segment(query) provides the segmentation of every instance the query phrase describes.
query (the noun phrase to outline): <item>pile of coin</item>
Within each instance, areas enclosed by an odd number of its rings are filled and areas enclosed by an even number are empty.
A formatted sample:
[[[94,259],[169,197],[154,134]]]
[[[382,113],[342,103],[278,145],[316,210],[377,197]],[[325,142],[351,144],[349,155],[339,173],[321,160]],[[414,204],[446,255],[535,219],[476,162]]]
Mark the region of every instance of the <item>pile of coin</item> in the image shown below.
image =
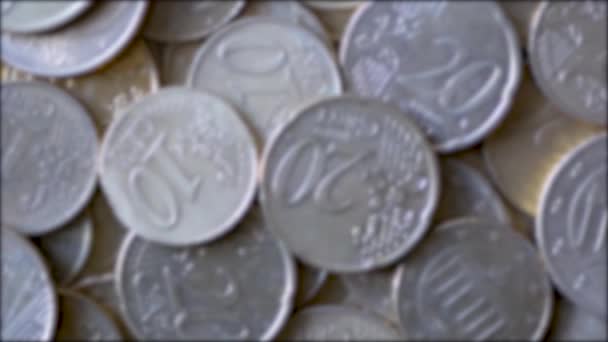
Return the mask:
[[[606,1],[527,2],[433,1],[2,1],[2,184],[2,340],[524,340],[605,340],[608,214],[606,193],[607,165]]]

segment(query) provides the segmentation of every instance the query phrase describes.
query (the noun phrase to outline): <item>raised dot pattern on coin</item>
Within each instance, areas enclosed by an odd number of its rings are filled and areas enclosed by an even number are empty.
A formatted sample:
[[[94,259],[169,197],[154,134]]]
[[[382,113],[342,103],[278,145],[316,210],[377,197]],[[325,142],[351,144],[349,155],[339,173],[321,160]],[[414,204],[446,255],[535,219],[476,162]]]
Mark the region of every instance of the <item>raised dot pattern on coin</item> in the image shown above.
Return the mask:
[[[328,305],[321,306],[312,306],[296,313],[285,327],[279,338],[281,340],[306,341],[351,341],[388,340],[393,341],[402,339],[398,332],[387,322],[371,313],[365,313],[354,308],[346,306]]]
[[[1,114],[2,130],[2,222],[13,227],[21,233],[39,235],[60,227],[76,216],[88,201],[93,192],[96,181],[95,161],[97,150],[97,138],[94,126],[83,107],[68,95],[59,89],[47,84],[30,82],[3,83],[2,90],[2,110]]]
[[[543,3],[535,16],[528,48],[532,69],[536,80],[546,96],[562,110],[578,119],[605,125],[608,119],[608,95],[606,75],[608,58],[607,47],[607,2],[587,0],[585,1],[551,1]]]
[[[313,34],[295,25],[269,18],[249,18],[239,20],[221,30],[209,39],[197,54],[190,73],[189,85],[218,94],[237,106],[262,141],[266,141],[276,129],[290,119],[292,108],[305,102],[331,95],[339,95],[342,89],[339,71],[327,47]]]
[[[268,340],[274,337],[291,312],[291,304],[295,291],[295,266],[287,251],[264,228],[261,218],[254,212],[233,232],[224,238],[207,246],[201,245],[185,248],[172,248],[150,243],[136,237],[131,237],[122,248],[118,271],[120,296],[125,305],[126,318],[135,335],[141,339],[238,340]]]
[[[531,244],[515,233],[498,227],[498,223],[467,218],[448,221],[434,230],[425,241],[403,262],[399,271],[397,289],[395,293],[399,312],[399,318],[402,329],[413,339],[452,340],[537,340],[543,337],[548,326],[552,310],[552,290],[538,255]]]
[[[606,296],[607,276],[606,245],[608,230],[608,201],[606,197],[608,170],[608,155],[606,148],[608,137],[603,134],[590,139],[565,157],[546,183],[541,206],[536,223],[536,240],[547,264],[551,277],[562,294],[585,309],[602,316],[606,317]]]
[[[499,124],[506,114],[519,81],[521,64],[520,49],[516,34],[500,8],[495,2],[435,1],[431,2],[407,1],[378,1],[362,5],[351,20],[340,49],[340,59],[343,66],[347,89],[359,95],[376,98],[397,105],[406,113],[410,114],[423,129],[440,152],[453,152],[467,148],[477,143]]]
[[[1,305],[2,311],[0,316],[1,322],[1,336],[2,341],[31,340],[50,340],[54,334],[57,316],[57,304],[54,287],[51,278],[42,258],[30,243],[8,228],[1,228],[1,252],[2,274],[1,290],[2,298]]]
[[[118,326],[103,308],[87,297],[74,291],[60,290],[58,294],[59,298],[60,318],[55,339],[59,341],[78,341],[116,341],[122,339]]]
[[[261,202],[270,227],[300,260],[320,268],[336,271],[364,271],[388,265],[403,255],[418,242],[428,228],[437,201],[439,188],[437,164],[430,146],[418,128],[406,119],[397,109],[381,103],[352,97],[336,97],[322,100],[303,109],[277,136],[266,151],[261,190]]]
[[[164,89],[129,108],[129,112],[112,123],[105,137],[102,151],[100,172],[103,189],[117,216],[126,227],[146,238],[163,243],[177,245],[192,244],[215,239],[234,227],[252,202],[256,185],[257,153],[252,136],[236,112],[221,99],[198,91],[176,87]]]

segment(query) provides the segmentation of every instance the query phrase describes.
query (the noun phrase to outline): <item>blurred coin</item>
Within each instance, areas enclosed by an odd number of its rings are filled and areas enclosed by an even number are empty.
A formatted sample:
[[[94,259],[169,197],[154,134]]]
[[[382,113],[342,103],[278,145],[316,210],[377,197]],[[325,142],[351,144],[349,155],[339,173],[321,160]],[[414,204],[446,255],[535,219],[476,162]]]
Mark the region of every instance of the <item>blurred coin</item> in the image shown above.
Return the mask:
[[[436,340],[538,340],[543,337],[550,321],[553,301],[551,285],[536,251],[531,244],[515,233],[501,227],[499,223],[468,218],[448,221],[434,229],[428,237],[400,266],[396,293],[400,323],[405,332],[415,340],[429,339]]]
[[[353,307],[332,305],[326,305],[324,306],[314,306],[306,308],[296,313],[289,321],[280,335],[279,340],[312,341],[330,341],[343,340],[348,341],[393,340],[398,340],[402,339],[398,332],[387,322],[381,318],[370,313],[362,312]]]
[[[60,341],[93,341],[102,340],[107,341],[112,340],[116,341],[122,339],[119,329],[116,324],[108,314],[97,304],[92,300],[81,294],[74,291],[62,289],[58,291],[59,299],[60,317],[55,340]]]
[[[316,9],[325,10],[335,10],[354,9],[358,6],[366,2],[361,0],[357,1],[334,1],[330,0],[318,1],[312,1],[304,1],[305,4]]]
[[[479,142],[503,120],[509,108],[520,78],[521,59],[519,42],[512,26],[496,2],[460,1],[407,2],[399,1],[368,2],[360,7],[349,23],[340,52],[340,57],[348,90],[360,95],[377,98],[398,105],[405,113],[409,113],[423,129],[439,152],[448,153],[468,148]]]
[[[8,64],[16,68],[38,75],[52,77],[68,77],[88,73],[97,69],[117,56],[128,44],[133,38],[137,32],[146,12],[147,2],[141,1],[99,1],[91,10],[69,26],[51,32],[31,35],[2,34],[2,59]]]
[[[286,321],[291,311],[295,287],[295,266],[286,249],[268,233],[260,216],[255,210],[236,230],[212,244],[178,248],[159,245],[131,235],[122,247],[118,269],[119,283],[118,287],[121,299],[125,304],[125,316],[133,333],[141,339],[186,340],[268,340],[273,338]]]
[[[266,141],[275,130],[290,118],[293,107],[305,102],[331,95],[339,95],[342,90],[339,71],[328,48],[312,33],[298,26],[270,18],[248,18],[239,20],[221,30],[210,38],[198,52],[190,72],[189,85],[215,93],[234,103],[252,126],[262,142]]]
[[[538,90],[530,78],[525,77],[511,112],[502,126],[483,142],[483,155],[493,180],[503,194],[519,209],[532,216],[536,215],[540,201],[542,186],[550,172],[563,155],[582,141],[598,131],[595,127],[574,120],[557,111]]]
[[[103,133],[114,117],[122,114],[129,106],[138,101],[146,95],[155,92],[159,87],[159,76],[149,50],[142,40],[136,39],[128,48],[109,64],[94,73],[73,78],[45,79],[41,77],[37,77],[2,64],[2,81],[31,80],[35,79],[48,81],[68,91],[85,105],[93,116],[99,132]]]
[[[1,233],[1,266],[2,272],[1,293],[2,297],[1,306],[2,311],[0,316],[1,322],[0,328],[2,341],[31,340],[50,340],[54,335],[58,311],[55,291],[50,274],[41,256],[31,243],[10,229],[3,226]]]
[[[41,236],[35,240],[36,244],[47,261],[53,278],[56,283],[64,285],[70,283],[83,267],[89,256],[92,245],[93,226],[88,211],[87,211],[65,226],[53,232]]]
[[[529,38],[533,16],[540,7],[541,0],[514,1],[512,0],[500,0],[498,3],[512,22],[514,27],[519,34],[520,42],[524,48]]]
[[[33,82],[2,83],[2,101],[1,112],[2,134],[2,222],[9,225],[22,233],[30,235],[41,235],[59,228],[67,223],[77,215],[90,199],[96,184],[97,137],[93,124],[84,108],[76,100],[60,89],[45,83]]]
[[[441,182],[442,188],[439,203],[434,218],[435,222],[440,223],[449,219],[468,216],[481,217],[507,225],[511,224],[508,210],[504,205],[500,196],[482,174],[466,164],[454,158],[446,159],[441,160],[441,171],[442,177]]]
[[[546,341],[606,341],[608,338],[606,321],[591,314],[574,305],[566,300],[562,299],[557,302],[552,327]]]
[[[128,228],[146,239],[172,245],[181,245],[205,242],[215,239],[231,230],[242,217],[252,202],[256,188],[257,154],[253,137],[237,113],[220,98],[201,92],[178,87],[164,89],[132,106],[127,113],[112,123],[104,139],[100,162],[101,184],[111,206],[122,223]]]
[[[261,188],[261,202],[270,227],[300,260],[312,266],[337,272],[361,272],[389,265],[401,257],[417,244],[428,228],[439,196],[439,170],[431,147],[420,130],[397,109],[377,101],[344,96],[325,99],[304,108],[277,134],[265,152]]]
[[[259,16],[270,17],[283,20],[300,26],[315,34],[320,39],[330,45],[330,40],[328,34],[322,24],[313,12],[295,1],[283,1],[260,0],[256,1],[250,1],[246,6],[242,14],[244,17]]]
[[[536,220],[536,241],[547,265],[550,274],[559,291],[567,298],[583,308],[597,315],[606,316],[606,283],[607,274],[606,245],[608,230],[608,202],[607,198],[608,156],[606,149],[608,142],[608,135],[602,134],[589,139],[563,158],[554,170],[544,186],[541,205]]]
[[[608,121],[607,106],[608,101],[607,82],[605,76],[607,72],[607,10],[608,4],[604,1],[588,1],[547,1],[542,4],[534,17],[528,49],[530,63],[536,82],[546,96],[564,112],[578,119],[605,126]]]
[[[64,25],[79,16],[87,10],[93,2],[89,0],[55,1],[25,1],[23,0],[15,1],[3,0],[1,6],[1,18],[0,22],[3,31],[26,33],[32,33],[52,30]]]
[[[149,17],[146,22],[143,29],[143,34],[147,39],[168,42],[183,42],[201,39],[207,36],[234,18],[242,9],[245,3],[243,0],[223,1],[211,1],[154,1],[151,5]]]
[[[295,300],[295,307],[301,307],[315,297],[318,292],[323,285],[328,275],[327,271],[310,267],[301,263],[297,263],[298,285]]]

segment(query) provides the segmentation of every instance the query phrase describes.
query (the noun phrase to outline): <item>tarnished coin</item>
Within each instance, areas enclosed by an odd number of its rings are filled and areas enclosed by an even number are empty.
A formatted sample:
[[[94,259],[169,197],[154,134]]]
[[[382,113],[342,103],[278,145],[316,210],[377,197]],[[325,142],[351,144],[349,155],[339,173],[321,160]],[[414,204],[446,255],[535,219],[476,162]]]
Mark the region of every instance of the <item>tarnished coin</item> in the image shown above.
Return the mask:
[[[401,264],[397,278],[396,296],[401,327],[414,340],[428,339],[433,340],[540,340],[544,335],[551,317],[553,302],[551,285],[536,250],[527,240],[510,230],[497,227],[500,223],[470,218],[450,220],[435,228],[425,241]]]
[[[607,328],[608,329],[606,321],[591,314],[574,305],[566,300],[557,300],[552,326],[546,341],[562,341],[566,342],[581,341],[606,341],[608,338]]]
[[[289,321],[280,335],[279,340],[292,341],[335,341],[339,340],[350,341],[391,340],[393,341],[402,339],[397,330],[381,318],[369,313],[360,311],[355,308],[347,306],[329,305],[322,306],[312,306],[304,309],[296,313]]]
[[[181,245],[205,242],[215,239],[231,230],[248,209],[254,197],[257,177],[257,152],[253,138],[248,129],[234,110],[220,98],[201,92],[184,88],[174,87],[164,89],[132,106],[125,115],[112,123],[104,139],[101,155],[100,170],[101,184],[111,206],[122,223],[128,228],[144,238],[171,245]]]
[[[41,236],[35,240],[36,244],[47,261],[50,268],[51,275],[55,282],[64,285],[70,283],[83,267],[90,253],[93,241],[93,227],[91,218],[88,211],[87,211],[65,226],[53,232]]]
[[[36,79],[50,82],[66,90],[84,104],[90,111],[95,121],[99,132],[103,133],[114,117],[121,115],[129,106],[138,101],[146,95],[155,92],[159,87],[159,76],[154,61],[148,48],[142,40],[136,40],[122,53],[109,64],[94,73],[72,78],[46,79],[12,68],[2,63],[2,81],[32,80]]]
[[[517,96],[512,110],[502,126],[485,140],[482,146],[482,151],[487,167],[494,182],[509,201],[519,209],[530,215],[535,216],[539,207],[542,187],[552,169],[565,154],[584,140],[598,131],[597,127],[579,122],[557,111],[540,92],[529,77],[525,77]]]
[[[451,219],[462,217],[471,216],[479,217],[509,225],[510,221],[509,212],[503,203],[501,197],[483,175],[465,163],[454,158],[446,159],[441,160],[441,182],[442,186],[441,195],[434,219],[438,223]]]
[[[316,267],[337,272],[350,272],[365,271],[389,265],[407,253],[422,238],[429,226],[439,195],[439,171],[432,149],[420,130],[397,109],[376,101],[347,96],[324,99],[302,109],[275,137],[265,152],[261,185],[261,201],[269,226],[301,261]]]
[[[245,4],[244,0],[220,1],[206,0],[208,1],[154,1],[151,5],[150,14],[144,26],[143,35],[148,39],[166,42],[183,42],[201,39],[207,36],[234,18],[242,9]]]
[[[328,275],[328,271],[313,268],[301,263],[297,263],[298,285],[295,300],[295,306],[300,307],[309,302],[318,292],[323,285]]]
[[[546,96],[564,112],[578,119],[605,126],[608,121],[607,107],[608,99],[607,82],[606,78],[608,58],[607,45],[607,2],[587,0],[585,1],[544,1],[534,17],[531,35],[528,43],[529,61],[536,81]]]
[[[59,299],[60,317],[55,340],[60,341],[115,341],[123,339],[117,325],[104,309],[86,296],[74,291],[62,289],[58,291]]]
[[[121,298],[125,303],[125,316],[133,333],[138,337],[145,340],[157,339],[166,340],[270,340],[276,335],[289,316],[295,291],[295,267],[292,259],[282,244],[268,233],[257,211],[252,211],[236,230],[212,244],[178,248],[159,245],[131,235],[122,248],[117,272],[119,277],[118,287]]]
[[[501,122],[508,111],[520,78],[521,68],[521,53],[517,36],[508,20],[496,2],[465,1],[434,1],[430,2],[408,1],[368,2],[359,8],[349,23],[343,43],[340,48],[340,59],[343,66],[347,90],[360,95],[377,98],[397,105],[406,113],[410,114],[423,129],[439,152],[448,153],[468,148],[479,142]]]
[[[531,26],[533,17],[540,6],[541,0],[514,1],[512,0],[499,0],[498,2],[508,17],[512,22],[514,27],[519,34],[520,42],[524,48],[530,36]]]
[[[239,20],[221,30],[210,38],[198,52],[190,72],[189,85],[215,93],[234,103],[254,128],[255,132],[262,142],[266,141],[275,130],[290,118],[294,106],[327,96],[340,94],[342,90],[339,71],[327,46],[312,33],[298,26],[271,18],[248,18]]]
[[[310,1],[303,1],[309,6],[317,9],[324,10],[335,10],[354,9],[358,6],[366,2],[361,0],[341,1],[323,0],[325,1],[314,1],[308,0]]]
[[[308,9],[295,1],[283,1],[259,0],[257,1],[250,1],[245,8],[242,14],[244,17],[257,16],[271,17],[283,20],[300,26],[315,34],[319,39],[325,42],[330,46],[330,40],[328,34],[319,19]]]
[[[606,246],[608,231],[608,202],[607,198],[608,154],[606,147],[608,143],[608,135],[602,134],[589,139],[563,158],[545,184],[540,208],[536,220],[536,241],[546,262],[550,274],[559,291],[566,297],[586,310],[605,317],[606,313],[606,299],[607,273]]]
[[[40,235],[56,229],[69,222],[86,205],[93,193],[96,183],[97,138],[94,126],[83,106],[60,89],[47,84],[35,82],[2,83],[1,93],[2,153],[2,223],[7,224],[22,233],[30,235]]]
[[[2,43],[1,56],[6,63],[16,68],[38,75],[52,77],[68,77],[88,73],[101,67],[119,54],[133,38],[137,32],[146,12],[147,1],[98,1],[91,10],[71,24],[63,28],[50,32],[33,35],[2,34],[1,43]]]
[[[55,1],[46,1],[3,0],[1,4],[1,22],[2,31],[25,33],[30,33],[53,30],[71,21],[86,11],[93,2],[89,0]]]
[[[57,319],[57,301],[55,291],[50,274],[41,256],[36,250],[34,246],[9,228],[3,227],[1,231],[1,266],[2,271],[1,292],[2,297],[1,306],[2,311],[0,317],[1,323],[0,328],[2,341],[30,340],[35,341],[50,340],[54,335]]]

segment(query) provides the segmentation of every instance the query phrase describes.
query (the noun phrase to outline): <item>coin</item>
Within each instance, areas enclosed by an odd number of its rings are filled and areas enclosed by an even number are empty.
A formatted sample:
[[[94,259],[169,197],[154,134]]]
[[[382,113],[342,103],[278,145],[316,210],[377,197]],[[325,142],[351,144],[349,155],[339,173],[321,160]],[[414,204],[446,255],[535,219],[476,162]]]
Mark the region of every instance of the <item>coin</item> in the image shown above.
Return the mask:
[[[132,106],[126,114],[112,123],[104,139],[101,155],[100,170],[101,184],[111,206],[122,223],[129,229],[143,237],[161,243],[179,245],[208,242],[230,231],[242,217],[252,202],[256,190],[257,153],[253,138],[248,129],[234,110],[220,98],[205,93],[184,88],[174,87],[164,89]]]
[[[608,153],[606,149],[608,138],[607,134],[600,134],[587,140],[560,161],[545,184],[540,207],[536,220],[536,241],[544,258],[553,281],[563,295],[583,308],[597,315],[606,316],[606,289],[607,281],[606,239],[608,228],[608,202],[606,193],[608,172]]]
[[[207,36],[234,18],[242,9],[245,3],[241,0],[236,1],[155,1],[151,6],[150,14],[144,26],[143,35],[148,39],[166,42],[183,42],[201,39]]]
[[[336,272],[361,272],[389,265],[407,253],[422,238],[429,226],[439,195],[439,173],[436,160],[431,147],[420,130],[397,109],[379,102],[350,96],[323,99],[302,109],[275,137],[265,151],[261,181],[261,203],[270,227],[300,260],[312,266]]]
[[[293,1],[283,1],[279,2],[270,0],[250,1],[246,6],[242,14],[243,17],[259,16],[277,18],[300,26],[315,34],[318,38],[330,46],[330,39],[323,25],[315,15],[315,14],[308,9],[297,2]]]
[[[564,299],[562,299],[557,302],[552,327],[546,341],[607,341],[606,322],[599,318],[583,310]]]
[[[401,327],[415,340],[429,339],[436,340],[538,340],[543,337],[550,320],[553,302],[551,286],[537,252],[527,240],[506,228],[500,227],[500,223],[470,218],[450,220],[435,228],[428,238],[400,265],[395,294]]]
[[[68,77],[88,73],[97,69],[117,56],[128,44],[133,38],[137,32],[146,12],[147,3],[143,1],[100,1],[91,10],[73,23],[63,28],[50,32],[33,35],[21,35],[2,33],[2,46],[1,57],[9,65],[36,75],[52,77]]]
[[[441,161],[441,176],[442,192],[435,215],[434,220],[439,223],[451,219],[468,216],[472,216],[484,218],[507,225],[511,224],[508,210],[504,205],[500,196],[484,176],[473,168],[455,158],[446,158]]]
[[[295,300],[295,307],[301,307],[315,297],[318,292],[323,285],[328,275],[327,271],[309,267],[301,263],[297,263],[298,285]]]
[[[47,261],[50,268],[51,275],[55,282],[64,285],[70,283],[83,267],[91,251],[93,230],[91,219],[87,211],[64,227],[50,233],[41,236],[35,240],[36,244]]]
[[[56,296],[51,277],[41,256],[36,250],[34,246],[9,228],[3,227],[1,231],[1,254],[2,274],[1,291],[2,297],[1,305],[2,309],[0,331],[2,341],[15,340],[50,340],[53,336],[57,319],[57,305]]]
[[[118,292],[125,304],[125,317],[133,333],[141,339],[236,340],[268,340],[273,338],[286,321],[290,313],[295,289],[295,266],[286,249],[268,233],[260,216],[254,210],[236,230],[212,244],[178,248],[159,245],[131,235],[122,247],[117,271],[119,278]]]
[[[363,312],[351,307],[334,305],[326,305],[322,306],[314,306],[306,308],[298,312],[291,318],[281,334],[280,340],[313,341],[320,341],[343,340],[347,341],[392,340],[399,340],[403,338],[399,334],[393,327],[381,318],[369,313]]]
[[[64,25],[79,16],[90,7],[92,3],[90,0],[60,1],[10,1],[6,0],[2,1],[1,16],[2,31],[29,33],[39,32],[52,30]]]
[[[97,304],[92,300],[81,294],[75,291],[63,289],[58,291],[59,297],[60,318],[55,339],[59,341],[72,340],[78,340],[82,341],[89,340],[121,340],[122,338],[118,327],[109,315]]]
[[[399,106],[405,113],[409,113],[423,129],[439,152],[450,153],[469,148],[482,140],[503,120],[509,108],[520,78],[521,60],[519,43],[515,32],[499,6],[495,2],[461,1],[406,2],[400,1],[370,2],[361,6],[349,23],[340,52],[347,90],[363,96],[376,98]]]
[[[40,77],[36,77],[30,74],[2,64],[2,81],[35,80],[47,81],[64,89],[74,96],[89,109],[98,128],[98,132],[102,134],[115,116],[119,116],[132,104],[142,99],[145,95],[155,92],[159,87],[159,76],[149,49],[142,40],[137,39],[123,52],[115,58],[112,62],[96,72],[72,78],[55,78],[47,79]]]
[[[531,36],[528,45],[529,59],[535,79],[545,96],[564,112],[578,119],[605,126],[607,122],[607,108],[608,96],[606,75],[607,71],[607,3],[603,1],[588,1],[543,2],[533,19]]]
[[[529,77],[524,77],[512,110],[502,126],[485,140],[482,146],[483,156],[491,177],[500,190],[513,205],[529,215],[535,216],[538,210],[542,186],[550,172],[563,155],[599,130],[591,125],[584,124],[564,115],[548,102]]]
[[[540,6],[541,1],[539,0],[519,1],[505,0],[501,0],[497,3],[501,6],[505,13],[511,21],[514,27],[517,31],[519,35],[519,40],[524,48],[530,36],[531,25],[533,16]]]
[[[261,142],[267,141],[271,134],[290,118],[293,107],[305,102],[331,95],[339,95],[342,90],[339,71],[328,48],[312,33],[298,26],[271,18],[248,18],[239,20],[224,28],[207,40],[196,56],[190,72],[189,85],[196,88],[204,89],[221,96],[235,105],[250,123]]]
[[[1,112],[2,134],[2,222],[13,227],[21,233],[31,235],[40,235],[59,228],[76,216],[89,200],[96,186],[96,175],[95,164],[97,149],[97,137],[93,124],[84,108],[74,99],[58,88],[47,84],[35,82],[2,83],[2,103]]]

